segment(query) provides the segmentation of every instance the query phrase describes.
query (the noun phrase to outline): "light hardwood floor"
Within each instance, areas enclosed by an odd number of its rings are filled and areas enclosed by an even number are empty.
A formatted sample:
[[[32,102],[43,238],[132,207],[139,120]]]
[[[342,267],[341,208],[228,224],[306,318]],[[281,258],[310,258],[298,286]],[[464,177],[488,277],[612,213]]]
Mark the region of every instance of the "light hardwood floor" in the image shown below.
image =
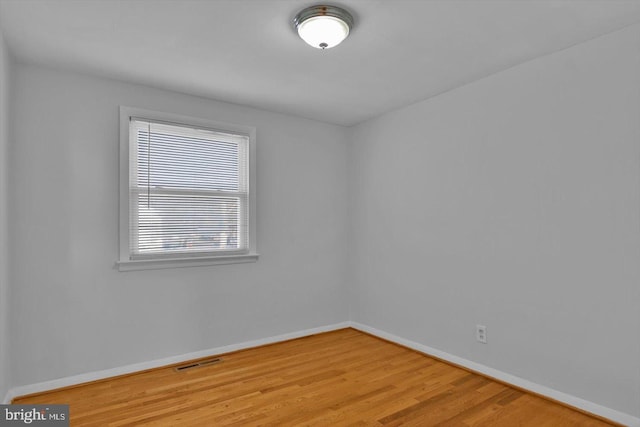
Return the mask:
[[[317,426],[506,426],[607,426],[614,425],[525,392],[352,329],[345,329],[223,355],[220,363],[178,372],[171,366],[14,399],[14,403],[70,403],[71,426],[135,426],[150,425],[173,426],[261,425],[278,426],[292,425]]]

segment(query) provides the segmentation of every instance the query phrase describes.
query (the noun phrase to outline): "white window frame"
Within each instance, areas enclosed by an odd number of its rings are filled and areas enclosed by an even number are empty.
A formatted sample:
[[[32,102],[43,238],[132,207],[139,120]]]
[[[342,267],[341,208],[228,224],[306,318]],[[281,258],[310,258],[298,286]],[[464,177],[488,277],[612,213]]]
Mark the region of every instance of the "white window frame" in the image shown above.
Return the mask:
[[[257,245],[256,214],[256,131],[255,127],[225,123],[190,117],[169,113],[124,106],[120,106],[120,181],[119,188],[120,194],[119,203],[119,259],[116,263],[119,271],[171,268],[254,262],[258,260]],[[249,209],[248,240],[249,247],[246,253],[228,255],[212,255],[193,257],[169,258],[165,256],[149,259],[131,259],[130,246],[129,207],[130,199],[129,195],[130,171],[130,118],[144,119],[178,125],[191,126],[223,132],[245,135],[249,137],[249,195],[248,199]]]

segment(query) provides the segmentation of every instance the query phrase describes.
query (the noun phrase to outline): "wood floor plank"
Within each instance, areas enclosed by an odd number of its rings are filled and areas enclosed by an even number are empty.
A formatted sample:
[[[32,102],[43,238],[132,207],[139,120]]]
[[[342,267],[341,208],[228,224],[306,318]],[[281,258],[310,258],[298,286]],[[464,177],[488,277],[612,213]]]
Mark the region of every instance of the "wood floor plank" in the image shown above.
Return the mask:
[[[347,327],[341,330],[221,355],[221,363],[178,372],[171,366],[14,399],[14,403],[70,404],[71,426],[200,426],[223,425],[254,426],[396,426],[400,425],[465,427],[502,426],[588,426],[599,427],[616,425],[435,359]]]

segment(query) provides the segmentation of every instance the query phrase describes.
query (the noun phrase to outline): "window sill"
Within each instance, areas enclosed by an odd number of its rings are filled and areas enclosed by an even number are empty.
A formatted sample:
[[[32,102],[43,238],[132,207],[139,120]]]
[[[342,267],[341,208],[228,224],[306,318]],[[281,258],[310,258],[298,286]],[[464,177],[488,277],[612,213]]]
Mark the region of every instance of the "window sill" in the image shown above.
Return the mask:
[[[256,253],[250,253],[252,254],[234,255],[215,257],[189,258],[171,259],[140,260],[130,261],[120,261],[116,262],[117,269],[122,272],[140,270],[162,269],[219,265],[226,264],[247,263],[256,262],[260,256]]]

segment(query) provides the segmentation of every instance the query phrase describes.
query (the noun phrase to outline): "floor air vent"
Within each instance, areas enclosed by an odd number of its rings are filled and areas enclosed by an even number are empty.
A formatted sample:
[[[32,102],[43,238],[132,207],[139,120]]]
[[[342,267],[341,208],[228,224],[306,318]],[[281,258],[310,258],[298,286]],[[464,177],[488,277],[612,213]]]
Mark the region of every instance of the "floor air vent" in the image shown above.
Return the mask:
[[[201,361],[192,363],[185,365],[179,366],[175,368],[174,367],[175,371],[179,372],[183,371],[200,367],[207,366],[215,364],[222,362],[222,358],[214,358],[212,359],[203,360]]]

